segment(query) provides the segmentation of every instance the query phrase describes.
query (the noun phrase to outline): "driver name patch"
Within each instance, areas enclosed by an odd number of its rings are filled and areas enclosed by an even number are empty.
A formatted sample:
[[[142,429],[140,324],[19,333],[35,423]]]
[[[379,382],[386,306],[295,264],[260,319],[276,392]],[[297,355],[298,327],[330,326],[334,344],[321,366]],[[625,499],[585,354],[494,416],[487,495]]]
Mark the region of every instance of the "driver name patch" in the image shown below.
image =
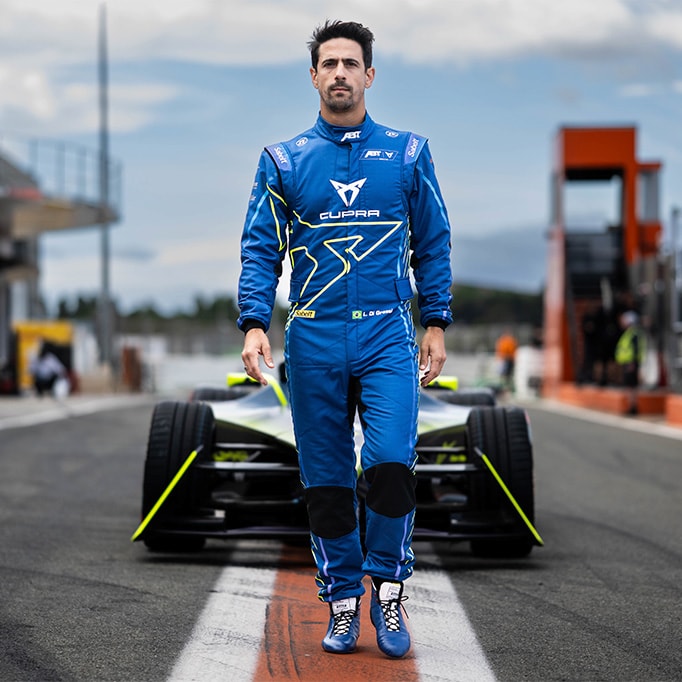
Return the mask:
[[[356,320],[372,317],[378,317],[383,315],[387,315],[393,312],[393,308],[388,309],[374,310],[368,310],[364,311],[360,310],[355,310],[351,312],[351,319]]]

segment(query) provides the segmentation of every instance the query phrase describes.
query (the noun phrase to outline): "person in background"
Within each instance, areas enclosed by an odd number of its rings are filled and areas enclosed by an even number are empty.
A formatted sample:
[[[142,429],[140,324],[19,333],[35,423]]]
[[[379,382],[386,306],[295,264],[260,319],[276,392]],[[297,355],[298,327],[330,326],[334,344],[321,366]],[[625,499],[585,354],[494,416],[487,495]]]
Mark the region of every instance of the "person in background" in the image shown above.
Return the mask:
[[[517,346],[517,342],[510,330],[506,330],[498,339],[496,343],[495,351],[499,364],[499,372],[501,379],[503,389],[508,390],[513,390],[513,383],[515,360]]]
[[[542,327],[534,327],[532,333],[530,343],[532,348],[539,350],[543,348],[544,344],[544,332]]]
[[[51,352],[48,345],[43,343],[38,354],[31,361],[29,369],[37,395],[41,397],[47,392],[52,393],[55,385],[58,380],[67,378],[67,372],[66,368],[53,352]]]
[[[623,331],[616,344],[615,355],[616,362],[621,368],[623,385],[629,389],[629,401],[628,414],[634,415],[638,414],[638,406],[637,399],[640,380],[640,370],[646,351],[646,344],[645,335],[639,324],[638,315],[633,311],[627,311],[620,316],[620,323]]]
[[[357,649],[364,576],[371,577],[370,616],[381,652],[398,659],[410,650],[410,634],[403,616],[403,583],[412,574],[415,559],[411,544],[416,504],[415,475],[419,389],[438,377],[446,360],[444,331],[451,321],[450,227],[427,140],[422,136],[381,125],[372,120],[365,108],[365,90],[373,84],[372,31],[357,22],[329,21],[315,30],[310,43],[312,85],[319,92],[320,113],[314,126],[291,140],[267,147],[261,155],[242,236],[242,268],[239,285],[240,328],[245,334],[242,358],[247,374],[262,384],[267,383],[258,363],[274,368],[268,334],[283,257],[288,253],[292,269],[289,293],[290,308],[285,328],[285,362],[301,476],[308,513],[319,598],[329,605],[330,619],[321,647],[329,653],[346,654]],[[363,431],[361,466],[368,485],[364,543],[361,539],[357,510],[357,468],[353,429],[356,408]],[[423,337],[418,345],[411,310],[410,269],[414,276]]]
[[[583,342],[581,368],[578,377],[578,383],[584,383],[591,384],[595,382],[598,375],[600,379],[607,370],[603,362],[604,353],[603,349],[605,320],[604,311],[601,303],[595,302],[590,305],[583,315],[581,323]],[[596,370],[599,366],[601,370],[597,375]]]

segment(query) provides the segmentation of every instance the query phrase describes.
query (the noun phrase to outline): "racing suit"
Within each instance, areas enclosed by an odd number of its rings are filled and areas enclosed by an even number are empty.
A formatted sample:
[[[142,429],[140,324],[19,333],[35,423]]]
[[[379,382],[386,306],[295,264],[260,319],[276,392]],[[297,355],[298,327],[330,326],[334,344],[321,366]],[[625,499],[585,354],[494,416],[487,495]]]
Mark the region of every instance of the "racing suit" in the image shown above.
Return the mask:
[[[421,325],[446,327],[451,321],[450,227],[425,138],[379,125],[367,115],[361,126],[352,128],[332,126],[319,115],[315,126],[287,142],[267,147],[261,155],[242,237],[242,270],[239,283],[240,329],[246,331],[255,326],[268,330],[284,254],[288,251],[291,264],[290,308],[285,329],[285,361],[301,475],[309,517],[320,598],[327,602],[363,594],[363,576],[401,582],[411,575],[414,561],[411,545],[416,500],[414,471],[419,388],[418,353],[410,302],[413,296],[410,267],[416,284]],[[357,475],[353,428],[356,405],[363,433],[360,463],[369,486],[366,499],[366,557],[362,551],[357,518]]]

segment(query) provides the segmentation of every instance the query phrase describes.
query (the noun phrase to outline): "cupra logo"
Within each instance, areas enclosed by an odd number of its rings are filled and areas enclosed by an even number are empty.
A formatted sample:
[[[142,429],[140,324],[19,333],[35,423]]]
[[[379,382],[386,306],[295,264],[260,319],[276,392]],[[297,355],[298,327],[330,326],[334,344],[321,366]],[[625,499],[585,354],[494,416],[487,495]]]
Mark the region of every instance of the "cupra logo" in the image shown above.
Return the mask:
[[[366,177],[348,184],[346,184],[329,179],[337,193],[344,203],[346,207],[350,207],[356,199],[360,190],[366,181]]]

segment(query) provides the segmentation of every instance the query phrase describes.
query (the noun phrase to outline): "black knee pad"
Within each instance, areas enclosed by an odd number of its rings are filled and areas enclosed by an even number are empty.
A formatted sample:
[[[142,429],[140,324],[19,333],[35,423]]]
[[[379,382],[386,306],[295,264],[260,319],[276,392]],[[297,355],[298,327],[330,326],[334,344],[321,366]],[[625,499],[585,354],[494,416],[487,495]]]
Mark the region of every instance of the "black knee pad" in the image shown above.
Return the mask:
[[[365,477],[369,485],[369,490],[366,498],[367,506],[377,513],[392,518],[400,517],[414,510],[416,503],[416,478],[411,470],[403,464],[397,463],[381,463],[365,471]]]
[[[306,489],[304,494],[307,506],[311,532],[322,538],[337,538],[348,534],[356,528],[357,522],[355,503],[355,490],[350,488],[337,486],[314,486]]]

